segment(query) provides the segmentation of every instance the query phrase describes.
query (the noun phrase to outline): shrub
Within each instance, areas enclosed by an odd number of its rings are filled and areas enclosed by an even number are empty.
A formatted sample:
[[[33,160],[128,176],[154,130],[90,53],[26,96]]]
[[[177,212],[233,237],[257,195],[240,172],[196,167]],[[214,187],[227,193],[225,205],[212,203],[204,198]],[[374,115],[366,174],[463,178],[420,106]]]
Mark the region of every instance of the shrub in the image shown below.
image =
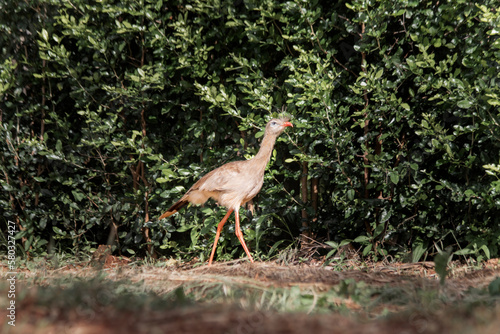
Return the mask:
[[[0,203],[5,220],[16,221],[23,251],[38,254],[54,251],[87,251],[102,243],[115,243],[119,252],[131,254],[148,252],[180,256],[207,256],[216,225],[224,213],[213,206],[187,210],[170,221],[157,222],[157,216],[203,174],[228,161],[253,156],[267,118],[284,110],[293,116],[294,129],[280,138],[266,175],[264,190],[256,199],[257,215],[243,215],[243,225],[252,249],[266,255],[304,233],[320,240],[352,240],[372,257],[413,253],[414,262],[435,248],[453,245],[457,255],[471,254],[478,258],[497,256],[500,237],[498,180],[482,166],[498,164],[499,132],[500,17],[494,1],[484,1],[481,5],[460,1],[441,3],[410,1],[347,2],[250,0],[244,1],[135,1],[107,2],[34,0],[0,6],[2,38],[0,89],[2,95],[0,143],[2,167]],[[226,234],[219,252],[241,254],[235,236]]]

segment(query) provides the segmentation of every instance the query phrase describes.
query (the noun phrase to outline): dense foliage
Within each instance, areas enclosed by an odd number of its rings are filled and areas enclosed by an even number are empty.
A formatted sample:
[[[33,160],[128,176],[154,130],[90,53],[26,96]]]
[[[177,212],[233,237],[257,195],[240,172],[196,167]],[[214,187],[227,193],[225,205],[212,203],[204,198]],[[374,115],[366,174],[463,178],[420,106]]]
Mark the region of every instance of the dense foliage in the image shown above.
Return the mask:
[[[500,15],[496,1],[367,1],[194,0],[190,1],[134,0],[112,1],[0,0],[0,106],[1,194],[2,230],[8,221],[16,222],[20,249],[35,254],[57,251],[88,251],[102,243],[114,243],[117,253],[207,257],[217,223],[225,212],[213,205],[185,210],[170,220],[157,221],[157,217],[204,173],[228,161],[250,157],[257,151],[263,127],[270,116],[286,110],[295,125],[279,138],[260,194],[254,201],[255,215],[243,213],[244,235],[252,251],[264,258],[298,241],[301,233],[335,247],[350,240],[370,256],[393,255],[416,261],[437,250],[451,245],[456,254],[472,254],[478,259],[499,255],[500,231],[500,111]],[[230,225],[219,244],[219,258],[237,256],[243,253]]]

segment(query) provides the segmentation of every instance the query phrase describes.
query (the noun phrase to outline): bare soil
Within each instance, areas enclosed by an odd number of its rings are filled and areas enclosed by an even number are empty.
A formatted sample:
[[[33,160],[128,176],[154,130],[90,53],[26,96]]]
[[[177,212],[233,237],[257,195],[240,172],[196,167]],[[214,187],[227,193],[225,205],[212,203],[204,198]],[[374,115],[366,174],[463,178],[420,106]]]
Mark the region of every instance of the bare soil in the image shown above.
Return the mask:
[[[91,266],[67,266],[53,270],[42,268],[18,271],[16,314],[16,327],[9,326],[6,314],[7,292],[5,286],[1,287],[0,329],[2,333],[217,333],[375,333],[475,333],[500,334],[500,307],[498,302],[486,303],[465,300],[470,290],[488,291],[488,285],[500,274],[499,259],[490,260],[474,270],[468,266],[455,264],[451,266],[450,277],[442,287],[433,269],[433,263],[399,264],[378,264],[358,266],[354,263],[349,270],[338,271],[331,267],[320,267],[309,264],[284,266],[271,263],[258,263],[252,264],[241,261],[194,267],[189,265],[160,268],[149,266],[129,266],[126,260],[111,257],[101,269],[109,280],[127,280],[140,283],[144,288],[160,295],[172,292],[179,288],[197,289],[198,297],[208,293],[199,287],[220,284],[238,288],[248,286],[259,289],[290,289],[296,287],[318,294],[329,291],[346,281],[361,282],[369,287],[394,287],[416,291],[435,291],[431,298],[442,297],[439,307],[421,308],[409,299],[407,305],[380,302],[368,311],[365,306],[349,296],[337,299],[331,303],[343,306],[344,311],[298,312],[281,312],[271,309],[244,308],[244,303],[207,301],[163,309],[156,309],[152,306],[139,307],[137,311],[123,311],[107,304],[96,311],[83,311],[78,308],[68,309],[53,303],[46,305],[37,300],[36,286],[48,286],[59,276],[71,277],[75,280],[84,280],[95,275],[96,269]],[[6,277],[7,267],[0,267],[2,277]],[[434,305],[431,300],[427,305]]]

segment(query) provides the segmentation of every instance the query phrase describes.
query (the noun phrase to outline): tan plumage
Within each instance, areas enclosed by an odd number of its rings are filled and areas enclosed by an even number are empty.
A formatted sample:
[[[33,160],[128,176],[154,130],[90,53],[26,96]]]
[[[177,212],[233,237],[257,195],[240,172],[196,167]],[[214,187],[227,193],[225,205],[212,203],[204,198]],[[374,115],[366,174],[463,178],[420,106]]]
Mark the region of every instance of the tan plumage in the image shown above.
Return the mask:
[[[221,205],[227,208],[228,212],[218,225],[217,232],[209,262],[209,266],[212,263],[218,239],[223,226],[232,212],[235,211],[235,219],[236,227],[235,232],[247,255],[252,263],[253,260],[243,239],[243,235],[240,229],[239,214],[239,209],[241,205],[247,202],[257,195],[263,185],[264,173],[267,164],[269,160],[277,137],[282,133],[287,126],[294,126],[290,123],[288,118],[281,118],[277,119],[273,119],[267,123],[263,140],[258,153],[254,158],[247,160],[230,162],[206,174],[189,189],[180,200],[170,207],[159,219],[168,217],[180,210],[189,203],[198,204],[203,204],[211,197]]]

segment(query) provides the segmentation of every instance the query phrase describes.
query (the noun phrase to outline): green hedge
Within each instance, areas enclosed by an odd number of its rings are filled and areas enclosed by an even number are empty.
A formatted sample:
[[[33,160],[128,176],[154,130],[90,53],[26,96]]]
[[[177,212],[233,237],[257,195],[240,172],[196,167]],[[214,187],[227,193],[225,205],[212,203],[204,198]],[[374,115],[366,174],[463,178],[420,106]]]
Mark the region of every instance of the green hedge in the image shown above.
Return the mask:
[[[499,255],[500,231],[500,128],[500,14],[495,0],[485,0],[480,4],[456,0],[446,2],[416,1],[292,1],[258,0],[138,1],[29,0],[21,2],[0,1],[1,60],[0,91],[1,208],[3,220],[17,223],[20,251],[36,255],[53,252],[86,252],[103,243],[115,243],[117,253],[143,255],[147,252],[178,257],[207,256],[218,220],[225,214],[213,204],[185,210],[170,220],[159,222],[156,218],[204,173],[226,162],[250,157],[257,151],[265,120],[284,111],[292,116],[295,127],[279,138],[261,193],[255,200],[256,214],[243,214],[243,225],[250,248],[263,259],[296,242],[302,233],[335,247],[351,239],[368,257],[392,256],[415,261],[448,245],[459,255],[471,254],[478,260]],[[224,233],[218,255],[228,258],[243,254],[234,233]]]

